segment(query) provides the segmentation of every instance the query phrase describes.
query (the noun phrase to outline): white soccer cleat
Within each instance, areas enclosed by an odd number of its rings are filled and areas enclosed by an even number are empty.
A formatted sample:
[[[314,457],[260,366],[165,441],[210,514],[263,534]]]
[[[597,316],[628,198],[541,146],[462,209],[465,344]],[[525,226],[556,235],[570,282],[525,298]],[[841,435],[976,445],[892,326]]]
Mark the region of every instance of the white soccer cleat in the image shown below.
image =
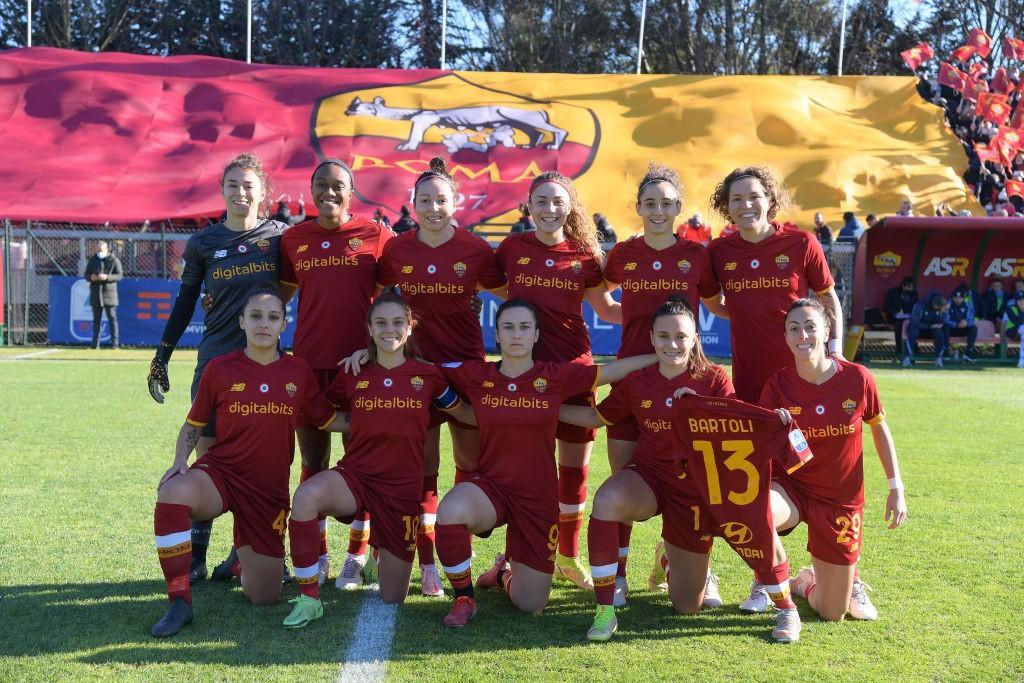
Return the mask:
[[[853,583],[849,605],[849,611],[851,618],[859,620],[876,620],[878,617],[878,611],[871,601],[867,593],[872,588],[855,576]]]
[[[790,580],[791,593],[806,600],[808,591],[815,583],[816,580],[813,568],[809,567],[805,567],[800,569],[796,577]]]
[[[324,555],[319,558],[318,565],[317,580],[318,586],[322,587],[329,577],[330,565],[330,560],[328,556]]]
[[[337,578],[335,584],[338,589],[347,590],[352,590],[357,588],[363,584],[362,569],[366,561],[366,555],[355,555],[348,553],[341,572]]]
[[[434,563],[429,565],[420,565],[421,573],[421,591],[422,595],[430,597],[443,597],[445,594],[438,570]]]
[[[615,581],[615,588],[613,600],[613,607],[618,608],[626,606],[628,593],[628,586],[626,577],[616,576]]]
[[[718,586],[719,580],[718,576],[710,572],[706,578],[704,594],[702,603],[702,607],[707,608],[716,608],[721,607],[723,603]]]
[[[783,643],[793,643],[799,640],[800,633],[802,626],[799,614],[796,608],[791,608],[787,609],[779,609],[776,613],[776,624],[772,632],[772,637],[776,642]]]
[[[767,609],[769,602],[769,597],[766,591],[762,585],[755,581],[752,582],[749,596],[739,604],[739,610],[744,613],[750,614],[757,613],[764,613]]]

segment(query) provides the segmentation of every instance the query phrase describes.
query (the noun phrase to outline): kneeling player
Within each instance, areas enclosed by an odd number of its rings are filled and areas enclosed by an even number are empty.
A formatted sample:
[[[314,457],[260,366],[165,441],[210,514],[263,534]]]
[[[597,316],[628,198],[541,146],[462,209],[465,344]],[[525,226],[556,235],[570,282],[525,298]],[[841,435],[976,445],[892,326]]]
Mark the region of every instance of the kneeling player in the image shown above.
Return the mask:
[[[592,391],[596,385],[615,381],[656,361],[655,355],[637,356],[601,366],[533,361],[533,351],[540,335],[537,313],[531,304],[519,298],[501,304],[496,315],[496,332],[502,359],[496,363],[475,361],[445,364],[444,371],[451,382],[472,404],[480,432],[480,452],[477,471],[446,494],[438,509],[437,553],[457,599],[443,622],[447,627],[464,627],[477,611],[471,572],[471,534],[484,535],[507,523],[506,552],[498,556],[494,566],[478,580],[477,587],[500,586],[519,609],[536,614],[546,606],[552,583],[555,557],[558,547],[558,483],[554,455],[559,406],[568,398]]]
[[[877,611],[867,596],[865,584],[859,578],[856,566],[862,546],[864,495],[862,423],[870,424],[874,444],[890,487],[884,517],[894,529],[904,522],[908,513],[895,449],[873,376],[862,366],[829,356],[825,347],[829,332],[829,318],[821,304],[813,299],[799,299],[790,306],[785,322],[786,340],[794,357],[794,364],[773,376],[763,390],[760,405],[798,416],[805,436],[816,456],[813,462],[791,475],[778,475],[772,486],[772,505],[779,532],[790,532],[801,520],[808,525],[808,547],[814,568],[803,568],[793,582],[793,592],[802,597],[826,620],[842,620],[848,611],[854,619],[877,619]]]
[[[286,324],[284,303],[275,284],[258,284],[246,302],[239,320],[246,337],[246,348],[211,359],[203,371],[196,399],[178,436],[174,463],[160,480],[154,518],[156,545],[171,604],[165,615],[150,631],[156,637],[172,636],[193,619],[189,578],[192,521],[209,520],[232,511],[243,592],[255,604],[273,603],[280,597],[284,552],[283,539],[287,523],[289,470],[293,457],[297,416],[304,410],[323,429],[341,430],[342,422],[319,391],[313,372],[305,361],[278,352],[279,338]],[[213,445],[190,468],[187,463],[204,426],[215,414],[218,427]]]
[[[588,427],[632,421],[640,430],[637,446],[630,461],[601,485],[596,494],[588,531],[588,549],[597,602],[597,613],[587,636],[591,640],[609,640],[618,627],[614,609],[625,605],[626,592],[625,577],[617,577],[619,524],[645,520],[660,514],[663,518],[662,534],[670,566],[669,595],[677,611],[691,615],[701,609],[709,573],[710,537],[695,530],[694,509],[702,505],[698,491],[680,466],[680,455],[671,431],[673,393],[684,386],[701,396],[734,397],[733,387],[723,368],[711,364],[702,351],[693,310],[683,297],[672,297],[655,312],[648,334],[660,363],[636,372],[614,386],[609,396],[595,408],[564,405],[559,413],[561,421]]]
[[[358,376],[346,373],[339,374],[328,390],[328,396],[335,404],[343,400],[351,406],[351,427],[345,455],[335,467],[321,472],[304,481],[294,495],[290,531],[292,559],[300,591],[291,614],[283,621],[286,628],[301,628],[324,614],[319,595],[318,569],[320,534],[318,515],[331,515],[349,523],[359,512],[368,512],[373,520],[369,542],[377,550],[381,599],[390,603],[402,603],[408,592],[419,524],[425,441],[430,415],[430,403],[472,425],[473,412],[461,402],[436,366],[416,360],[410,336],[414,325],[410,306],[394,293],[386,293],[376,298],[366,315],[370,335],[369,364]]]

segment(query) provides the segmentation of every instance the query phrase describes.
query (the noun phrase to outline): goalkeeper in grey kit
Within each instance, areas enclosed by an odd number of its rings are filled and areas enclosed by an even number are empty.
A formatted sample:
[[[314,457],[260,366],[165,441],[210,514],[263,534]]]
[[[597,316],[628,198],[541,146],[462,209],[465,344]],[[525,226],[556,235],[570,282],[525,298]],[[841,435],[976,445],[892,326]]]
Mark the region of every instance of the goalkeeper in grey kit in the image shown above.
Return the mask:
[[[166,365],[191,319],[202,288],[213,296],[213,304],[205,318],[205,329],[198,351],[198,360],[191,389],[191,398],[195,398],[204,367],[210,359],[244,347],[247,339],[238,322],[249,292],[257,282],[279,282],[279,242],[286,225],[266,218],[269,213],[269,179],[259,158],[252,154],[239,154],[226,164],[222,176],[221,189],[226,208],[226,217],[223,222],[211,225],[191,236],[186,245],[180,289],[150,368],[147,380],[151,396],[161,404],[170,388]],[[207,576],[206,555],[212,522],[197,522],[192,527],[193,559],[189,577],[193,582]],[[201,456],[213,442],[215,427],[212,419],[203,430],[195,451]],[[215,568],[213,579],[230,579],[232,558]]]

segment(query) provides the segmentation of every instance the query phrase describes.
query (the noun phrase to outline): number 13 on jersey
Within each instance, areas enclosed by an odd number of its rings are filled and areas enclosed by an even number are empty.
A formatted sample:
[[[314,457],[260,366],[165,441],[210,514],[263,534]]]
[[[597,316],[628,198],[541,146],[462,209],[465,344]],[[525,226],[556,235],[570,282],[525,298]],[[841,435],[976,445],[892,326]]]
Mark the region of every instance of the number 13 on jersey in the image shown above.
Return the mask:
[[[723,504],[723,497],[719,467],[719,459],[725,467],[728,481],[740,483],[736,476],[727,476],[732,472],[738,472],[745,475],[745,482],[738,488],[728,491],[727,498],[732,504],[740,506],[749,504],[757,498],[760,488],[760,475],[757,468],[749,459],[754,452],[754,443],[749,440],[722,440],[717,450],[715,444],[707,440],[696,440],[692,442],[693,449],[702,455],[708,489],[708,502],[713,505]]]

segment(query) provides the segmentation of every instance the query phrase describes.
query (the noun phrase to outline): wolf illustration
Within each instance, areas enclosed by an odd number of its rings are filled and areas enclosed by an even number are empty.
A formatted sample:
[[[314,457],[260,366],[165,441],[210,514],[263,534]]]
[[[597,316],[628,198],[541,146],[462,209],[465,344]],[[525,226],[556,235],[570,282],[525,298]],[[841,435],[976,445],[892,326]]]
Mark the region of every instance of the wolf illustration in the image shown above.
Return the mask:
[[[473,106],[449,109],[422,109],[391,107],[386,105],[384,99],[378,96],[371,102],[366,102],[355,96],[345,114],[349,116],[367,116],[389,120],[408,120],[412,124],[408,139],[395,148],[401,151],[415,151],[423,141],[426,131],[432,127],[451,128],[461,131],[471,129],[478,132],[488,129],[496,132],[501,130],[500,138],[508,139],[507,130],[512,129],[523,132],[530,141],[521,147],[526,149],[541,145],[548,133],[553,139],[545,148],[552,150],[559,150],[567,137],[567,131],[551,124],[544,110],[528,110],[500,105]],[[502,140],[503,146],[512,146]]]

